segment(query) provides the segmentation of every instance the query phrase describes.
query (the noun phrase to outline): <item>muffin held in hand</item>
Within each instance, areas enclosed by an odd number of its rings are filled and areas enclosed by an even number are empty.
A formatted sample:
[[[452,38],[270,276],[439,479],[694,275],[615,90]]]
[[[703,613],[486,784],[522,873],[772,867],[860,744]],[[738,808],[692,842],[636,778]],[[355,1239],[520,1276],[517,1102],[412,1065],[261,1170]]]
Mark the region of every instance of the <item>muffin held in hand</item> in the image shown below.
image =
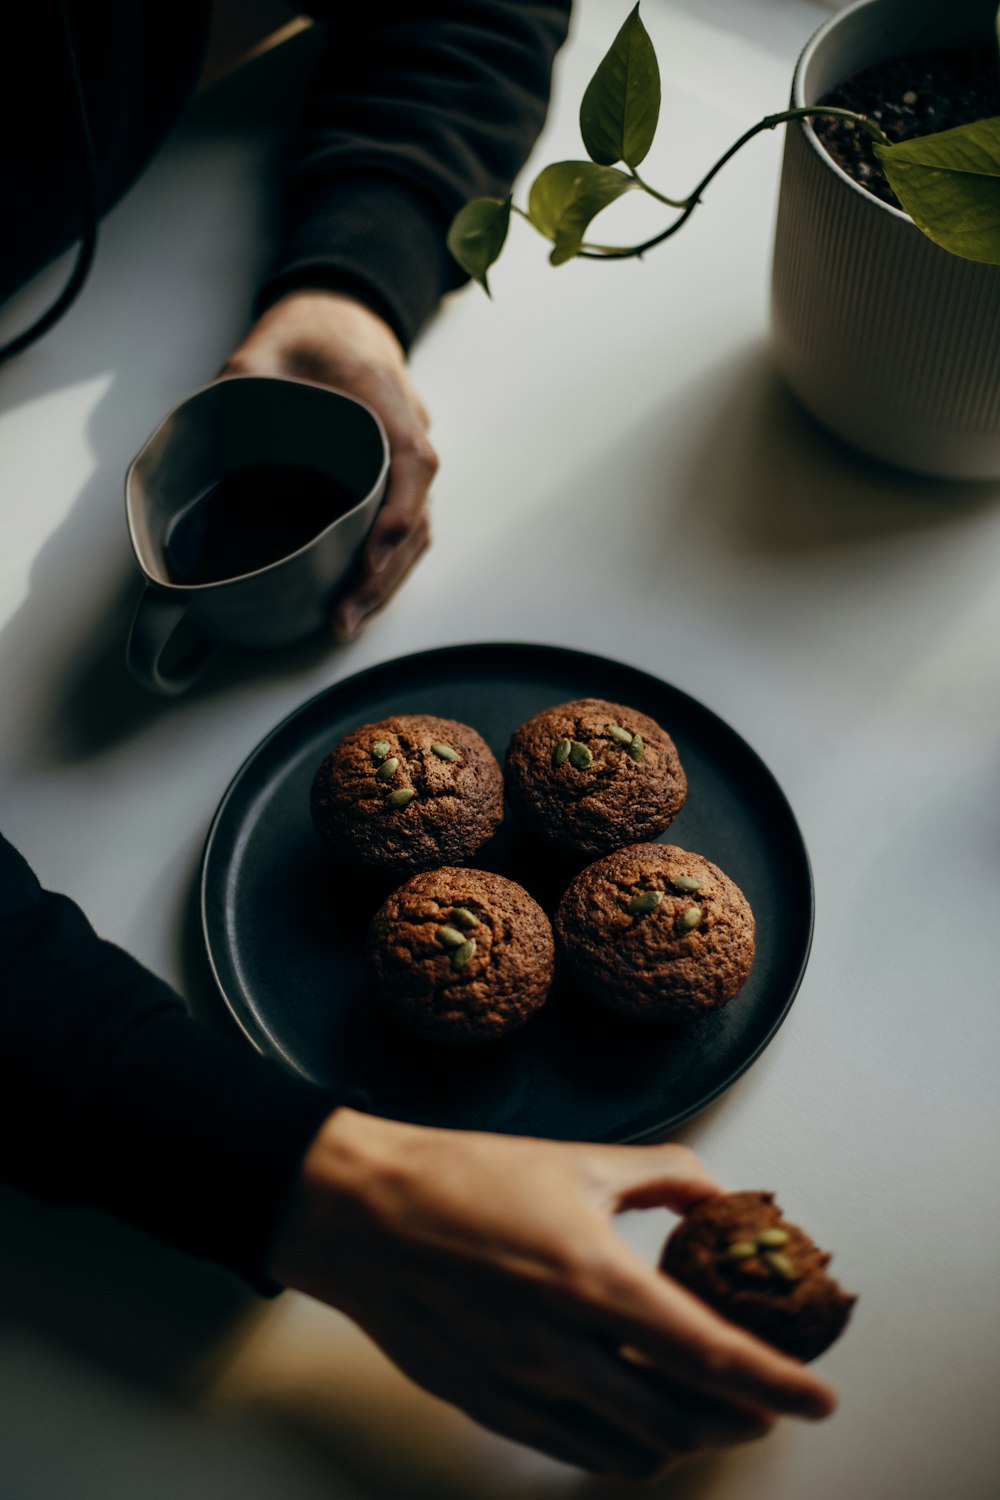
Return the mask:
[[[660,1268],[716,1309],[719,1313],[788,1354],[807,1361],[821,1354],[843,1332],[856,1298],[844,1292],[825,1269],[830,1260],[800,1228],[784,1219],[771,1192],[745,1192],[721,1195],[705,1201],[690,1211],[666,1241]]]
[[[544,1003],[553,979],[554,945],[550,924],[541,908],[518,884],[497,874],[449,867],[417,874],[392,894],[373,919],[367,937],[366,954],[376,996],[402,1025],[430,1040],[447,1045],[472,1045],[492,1041],[521,1026]]]
[[[728,1002],[746,981],[754,955],[755,922],[751,908],[739,888],[718,868],[703,857],[671,845],[638,844],[609,855],[584,869],[567,887],[556,916],[556,932],[570,972],[580,987],[611,1009],[634,1018],[669,1023],[688,1022]]]
[[[496,832],[503,821],[503,778],[498,763],[479,733],[463,724],[429,715],[397,716],[359,727],[348,734],[322,763],[313,782],[311,800],[313,823],[330,852],[341,862],[367,870],[401,875],[439,865],[469,861]]]
[[[657,836],[666,829],[683,805],[688,785],[672,739],[652,719],[624,706],[595,699],[584,699],[548,709],[521,725],[513,735],[506,757],[507,798],[526,829],[541,841],[558,849],[598,854]]]

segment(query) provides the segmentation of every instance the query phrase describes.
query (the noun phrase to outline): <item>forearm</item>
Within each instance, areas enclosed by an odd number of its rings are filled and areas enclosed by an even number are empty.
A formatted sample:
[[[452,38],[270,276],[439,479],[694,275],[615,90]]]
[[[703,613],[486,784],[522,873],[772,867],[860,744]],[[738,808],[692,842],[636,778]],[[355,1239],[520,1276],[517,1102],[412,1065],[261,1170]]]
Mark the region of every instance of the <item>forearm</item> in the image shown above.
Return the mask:
[[[398,3],[356,7],[348,21],[342,7],[312,5],[314,13],[335,15],[317,72],[290,184],[288,232],[264,301],[309,284],[355,294],[379,312],[407,346],[442,294],[464,279],[444,246],[447,225],[458,208],[474,194],[505,194],[536,138],[545,117],[552,63],[568,27],[570,0],[427,0],[422,6]]]
[[[5,973],[0,1011],[0,1094],[4,1124],[0,1132],[0,1178],[37,1196],[60,1202],[85,1202],[106,1210],[189,1252],[214,1259],[260,1283],[275,1217],[308,1143],[336,1101],[238,1045],[211,1033],[190,1019],[178,995],[123,951],[98,937],[73,902],[43,890],[12,846],[0,839],[0,942]]]

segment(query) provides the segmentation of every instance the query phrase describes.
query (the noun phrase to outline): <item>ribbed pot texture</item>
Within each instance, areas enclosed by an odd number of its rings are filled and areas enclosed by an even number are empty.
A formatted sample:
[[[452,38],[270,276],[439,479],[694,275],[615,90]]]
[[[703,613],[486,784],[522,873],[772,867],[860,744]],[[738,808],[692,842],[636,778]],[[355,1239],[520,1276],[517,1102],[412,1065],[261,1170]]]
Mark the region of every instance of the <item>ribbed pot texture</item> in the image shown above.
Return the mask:
[[[883,461],[928,475],[964,479],[1000,478],[1000,268],[963,260],[937,247],[900,211],[882,203],[852,181],[823,149],[810,125],[804,122],[787,126],[776,231],[772,291],[773,338],[779,367],[792,390],[811,413],[846,442]],[[804,49],[793,80],[792,105],[805,106],[854,73],[884,59],[989,38],[997,10],[993,0],[861,0],[823,25]]]

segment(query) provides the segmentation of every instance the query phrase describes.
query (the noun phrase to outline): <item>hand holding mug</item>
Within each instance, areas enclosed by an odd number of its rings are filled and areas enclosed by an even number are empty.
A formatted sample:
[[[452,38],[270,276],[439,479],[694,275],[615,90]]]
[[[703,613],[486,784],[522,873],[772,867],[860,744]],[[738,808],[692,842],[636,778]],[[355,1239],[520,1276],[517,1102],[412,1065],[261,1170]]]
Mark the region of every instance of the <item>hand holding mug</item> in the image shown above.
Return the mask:
[[[266,311],[228,362],[223,373],[295,377],[330,385],[364,402],[377,413],[386,430],[391,455],[388,488],[361,554],[359,576],[335,606],[333,624],[336,637],[345,642],[355,634],[366,616],[384,604],[397,589],[430,541],[429,489],[438,467],[438,458],[428,439],[429,417],[410,380],[403,350],[388,324],[366,307],[347,295],[319,290],[289,293]]]
[[[170,696],[184,691],[223,644],[256,648],[286,645],[326,628],[336,594],[351,577],[385,491],[390,458],[385,430],[375,413],[355,397],[303,380],[247,375],[220,379],[192,395],[163,420],[132,463],[126,477],[126,511],[133,548],[147,584],[134,616],[126,654],[131,675],[152,691]]]

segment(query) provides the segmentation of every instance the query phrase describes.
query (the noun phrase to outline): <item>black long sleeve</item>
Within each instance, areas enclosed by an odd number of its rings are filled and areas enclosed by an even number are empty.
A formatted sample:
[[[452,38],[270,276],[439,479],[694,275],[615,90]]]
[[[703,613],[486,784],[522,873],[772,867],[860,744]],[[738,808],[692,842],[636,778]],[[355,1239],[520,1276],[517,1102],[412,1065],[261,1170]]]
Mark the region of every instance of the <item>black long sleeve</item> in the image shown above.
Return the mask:
[[[316,0],[306,8],[327,24],[287,193],[287,229],[277,263],[260,299],[263,306],[294,287],[328,287],[357,295],[387,319],[407,346],[444,294],[465,279],[445,248],[447,225],[463,203],[476,194],[506,195],[544,122],[553,59],[567,33],[571,0],[384,0],[358,4]],[[136,5],[130,0],[66,0],[70,50],[55,0],[14,7],[5,30],[4,55],[14,62],[0,99],[0,198],[9,226],[0,257],[0,301],[80,236],[83,220],[80,124],[72,104],[72,65],[78,67],[95,152],[96,198],[102,215],[115,204],[149,160],[194,88],[208,27],[209,0]]]
[[[191,1021],[177,995],[121,950],[98,939],[74,903],[43,891],[20,856],[0,838],[0,1177],[52,1201],[94,1203],[193,1253],[219,1260],[258,1282],[274,1218],[297,1161],[334,1100]],[[442,295],[464,279],[444,246],[447,224],[466,199],[482,192],[504,196],[544,122],[552,61],[567,31],[571,0],[387,0],[383,3],[313,5],[329,24],[290,184],[287,236],[263,300],[300,286],[326,286],[355,294],[384,315],[407,346]],[[125,0],[67,0],[68,38],[53,0],[12,11],[4,46],[12,65],[0,116],[0,196],[12,228],[0,259],[0,300],[80,234],[79,124],[70,105],[72,68],[77,67],[94,144],[98,206],[105,213],[134,180],[192,91],[206,34],[208,0],[136,7]]]
[[[96,936],[78,907],[66,898],[43,890],[20,855],[0,837],[0,1179],[50,1201],[96,1205],[188,1252],[228,1265],[259,1286],[265,1285],[264,1260],[275,1220],[299,1161],[322,1120],[338,1101],[235,1042],[217,1036],[191,1019],[177,994],[122,950]]]
[[[286,240],[262,299],[265,303],[298,286],[324,286],[356,294],[384,316],[407,346],[444,294],[466,279],[447,251],[445,237],[451,218],[469,198],[482,194],[505,196],[544,123],[553,59],[568,30],[571,0],[387,0],[379,5],[311,5],[309,10],[332,18],[291,176]]]

